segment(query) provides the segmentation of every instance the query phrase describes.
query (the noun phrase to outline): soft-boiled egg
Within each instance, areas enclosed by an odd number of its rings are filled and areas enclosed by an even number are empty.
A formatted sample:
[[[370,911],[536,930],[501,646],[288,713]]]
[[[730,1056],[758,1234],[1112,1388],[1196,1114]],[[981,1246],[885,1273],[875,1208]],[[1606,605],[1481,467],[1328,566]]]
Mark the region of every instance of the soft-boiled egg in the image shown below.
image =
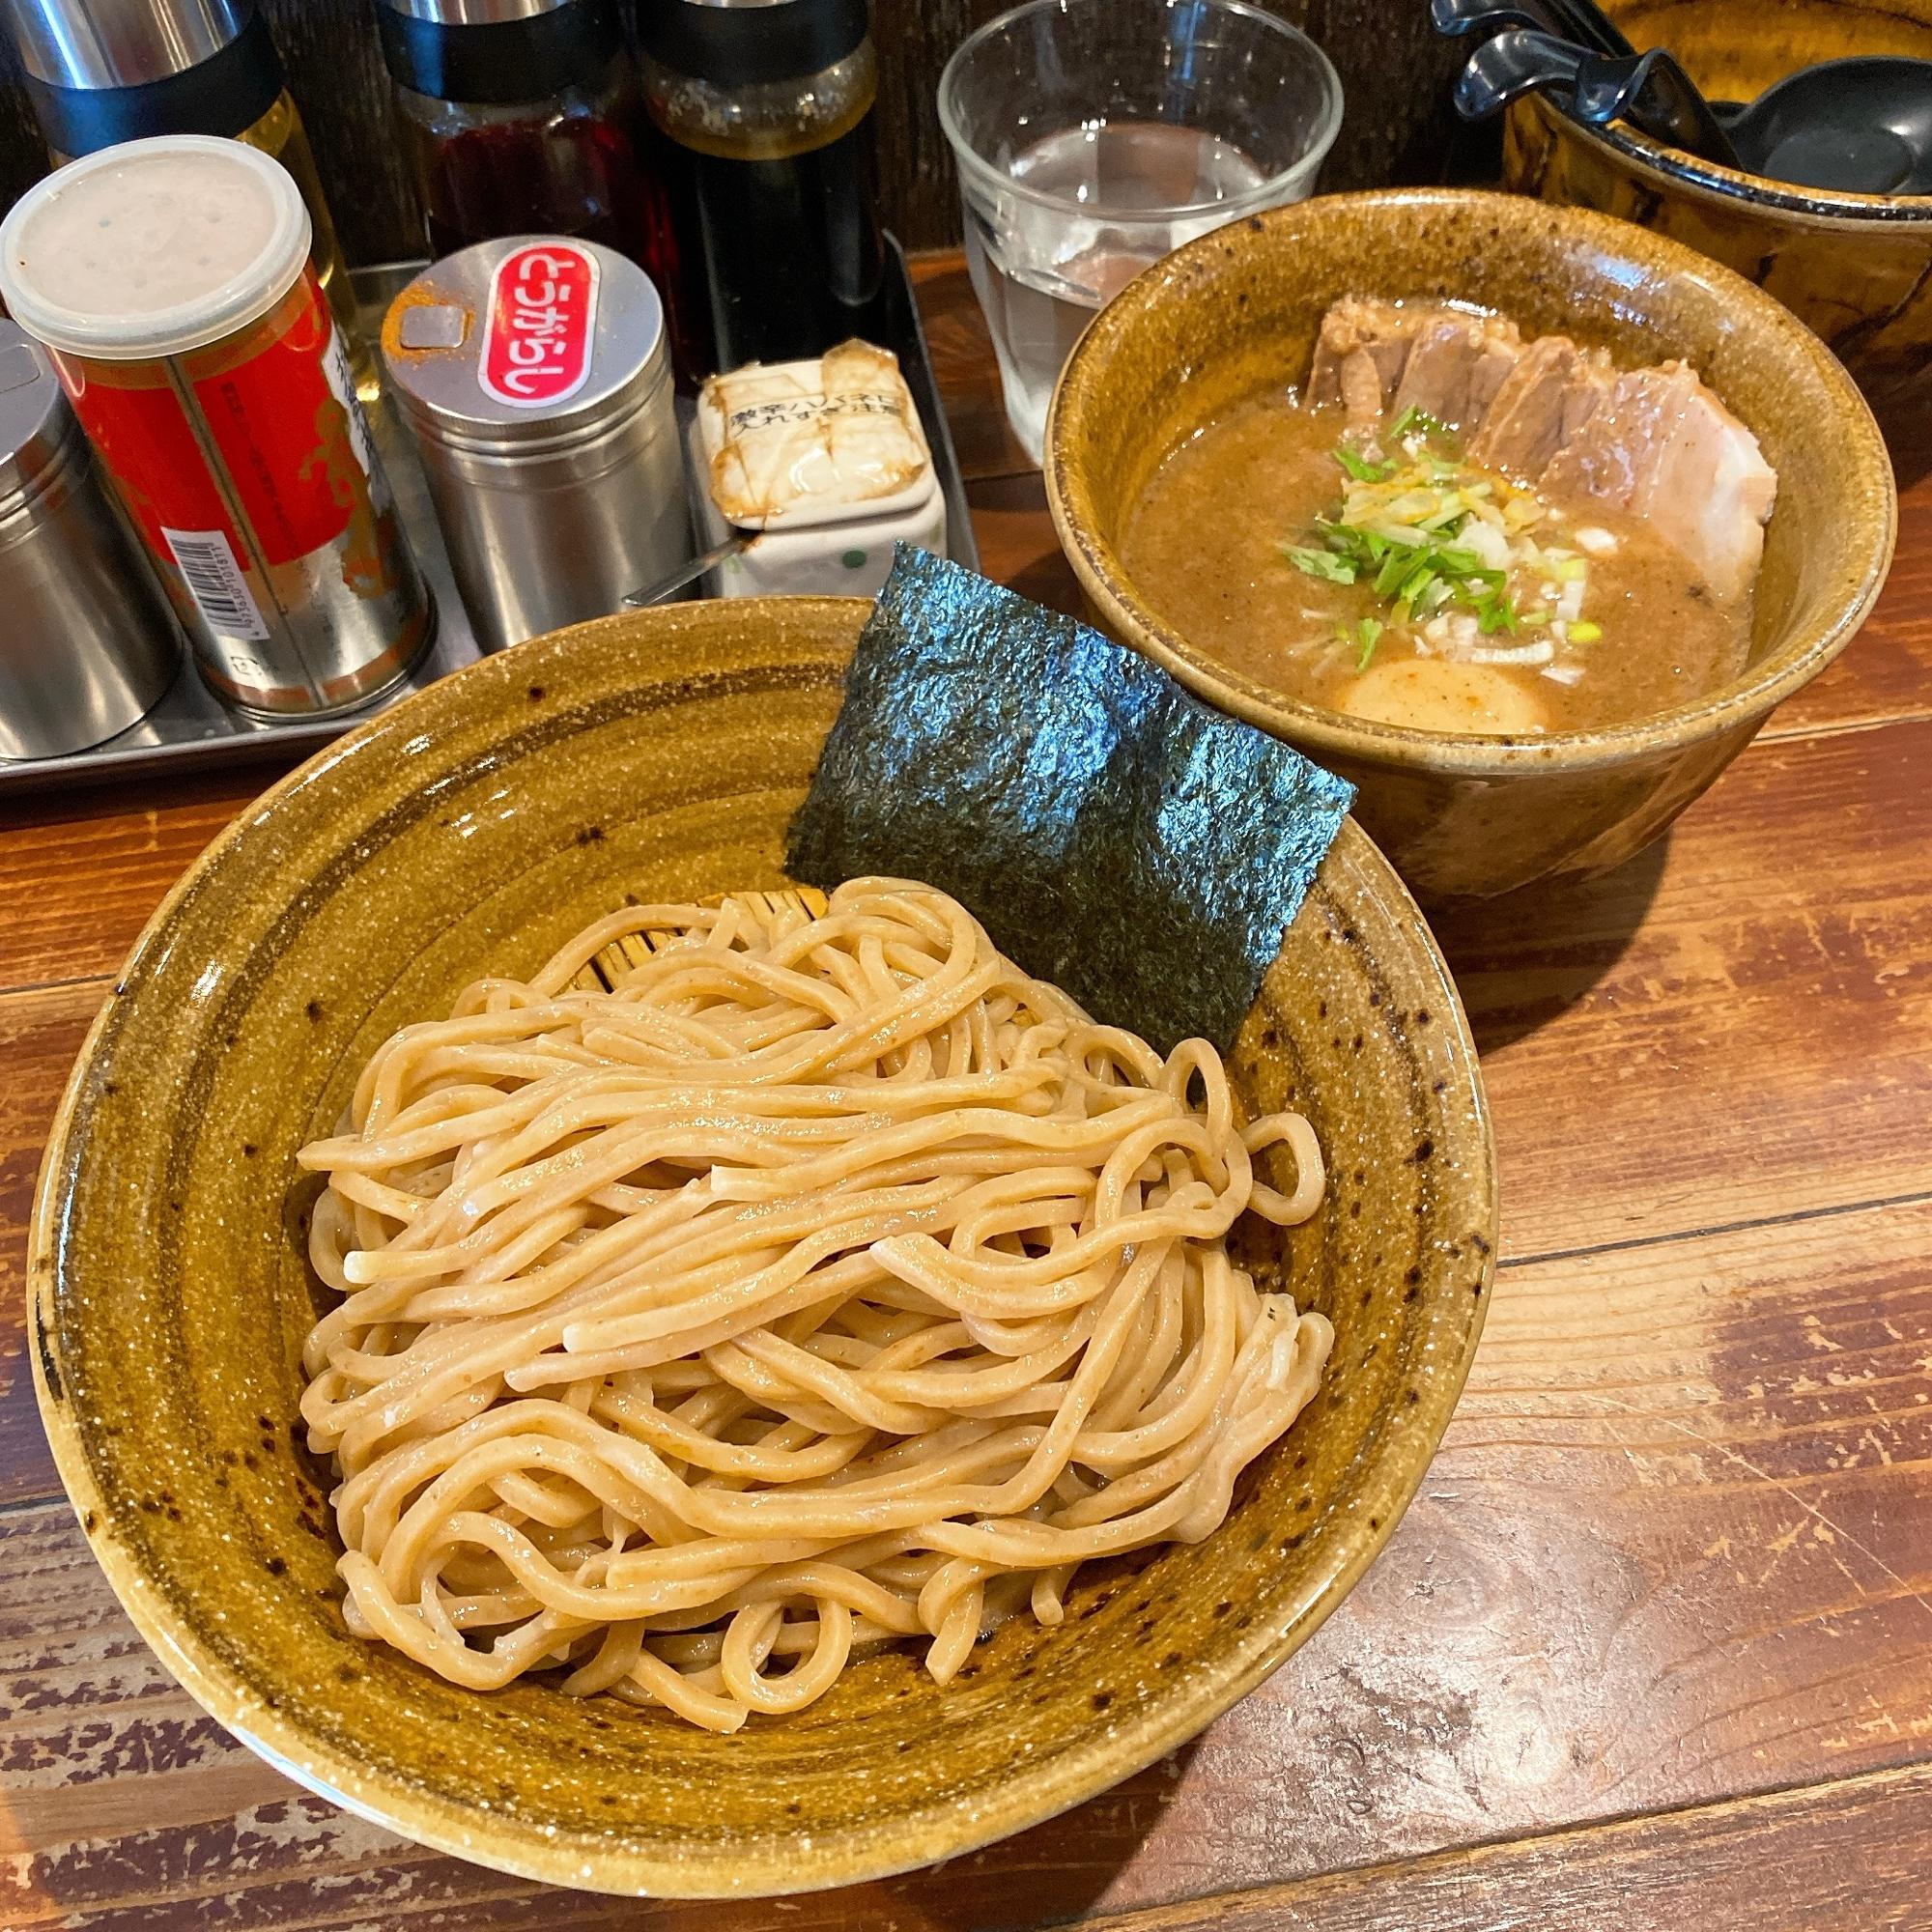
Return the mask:
[[[1375,723],[1433,732],[1502,735],[1534,734],[1547,728],[1547,716],[1535,697],[1494,667],[1452,662],[1432,657],[1413,657],[1378,664],[1346,689],[1339,707],[1346,714]]]

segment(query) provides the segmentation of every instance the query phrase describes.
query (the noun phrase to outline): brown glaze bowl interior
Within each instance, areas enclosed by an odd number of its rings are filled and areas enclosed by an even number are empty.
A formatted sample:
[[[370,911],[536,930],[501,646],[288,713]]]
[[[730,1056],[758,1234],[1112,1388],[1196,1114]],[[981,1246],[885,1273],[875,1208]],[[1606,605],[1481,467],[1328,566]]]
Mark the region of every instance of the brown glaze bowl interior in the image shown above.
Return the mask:
[[[1883,442],[1862,397],[1819,340],[1764,292],[1690,249],[1605,216],[1512,196],[1451,190],[1396,190],[1321,198],[1250,218],[1189,244],[1139,277],[1094,321],[1067,362],[1049,415],[1046,485],[1062,545],[1102,621],[1223,708],[1290,738],[1312,753],[1478,775],[1539,767],[1590,768],[1714,737],[1765,711],[1816,675],[1854,635],[1884,582],[1895,530],[1895,490]],[[1554,331],[1607,350],[1621,366],[1685,357],[1758,438],[1779,482],[1754,601],[1752,655],[1744,676],[1719,692],[1658,716],[1596,731],[1520,738],[1453,737],[1348,719],[1238,674],[1188,641],[1184,614],[1156,612],[1122,565],[1118,546],[1128,513],[1160,463],[1206,425],[1259,392],[1305,381],[1322,314],[1349,295],[1458,301],[1510,315],[1527,335]]]
[[[1283,1662],[1343,1596],[1391,1532],[1450,1415],[1481,1325],[1496,1228],[1492,1156],[1473,1052],[1451,980],[1406,892],[1362,833],[1345,824],[1245,1026],[1233,1064],[1248,1104],[1308,1111],[1334,1173],[1326,1206],[1291,1238],[1244,1226],[1246,1258],[1332,1317],[1339,1342],[1322,1394],[1242,1483],[1231,1520],[1206,1543],[1085,1572],[1061,1630],[1008,1624],[942,1690],[904,1648],[869,1657],[809,1711],[723,1738],[605,1700],[574,1701],[537,1679],[479,1696],[346,1631],[326,1468],[309,1457],[298,1424],[300,1345],[322,1299],[306,1266],[300,1145],[334,1123],[366,1055],[400,1023],[434,1014],[481,972],[526,972],[629,890],[658,899],[781,884],[784,836],[841,699],[843,669],[868,606],[839,599],[694,604],[591,624],[490,659],[396,706],[281,782],[218,838],[156,915],[82,1051],[45,1158],[32,1234],[30,1305],[42,1409],[62,1474],[98,1557],[133,1620],[197,1699],[236,1733],[306,1784],[422,1842],[540,1880],[615,1891],[692,1895],[788,1891],[865,1879],[958,1853],[1068,1807],[1176,1747]]]

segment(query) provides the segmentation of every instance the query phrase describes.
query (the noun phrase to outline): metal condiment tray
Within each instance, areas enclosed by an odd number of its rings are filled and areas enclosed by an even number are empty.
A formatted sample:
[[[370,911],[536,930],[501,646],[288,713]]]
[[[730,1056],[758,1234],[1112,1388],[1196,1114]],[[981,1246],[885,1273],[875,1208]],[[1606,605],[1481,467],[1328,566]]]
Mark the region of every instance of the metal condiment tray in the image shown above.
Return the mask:
[[[438,630],[431,646],[411,676],[366,706],[325,719],[256,720],[231,710],[209,690],[191,665],[184,663],[169,690],[139,723],[100,745],[56,758],[0,761],[0,798],[200,767],[305,753],[324,746],[397,699],[477,659],[480,653],[455,587],[419,465],[386,400],[372,414],[372,428],[420,566],[437,601]],[[885,342],[898,356],[931,446],[947,505],[950,554],[955,561],[978,566],[970,509],[902,250],[888,235]],[[357,270],[354,280],[372,342],[390,299],[424,265],[407,262]]]

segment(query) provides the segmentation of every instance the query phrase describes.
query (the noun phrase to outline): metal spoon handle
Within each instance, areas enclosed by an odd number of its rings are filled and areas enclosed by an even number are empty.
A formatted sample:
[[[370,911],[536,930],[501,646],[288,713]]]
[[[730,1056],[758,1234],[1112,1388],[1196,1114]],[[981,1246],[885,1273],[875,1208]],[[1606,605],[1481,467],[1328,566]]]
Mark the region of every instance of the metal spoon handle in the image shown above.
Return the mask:
[[[655,581],[625,595],[621,601],[622,608],[644,608],[658,603],[686,587],[705,573],[744,550],[750,540],[743,534],[737,533]]]

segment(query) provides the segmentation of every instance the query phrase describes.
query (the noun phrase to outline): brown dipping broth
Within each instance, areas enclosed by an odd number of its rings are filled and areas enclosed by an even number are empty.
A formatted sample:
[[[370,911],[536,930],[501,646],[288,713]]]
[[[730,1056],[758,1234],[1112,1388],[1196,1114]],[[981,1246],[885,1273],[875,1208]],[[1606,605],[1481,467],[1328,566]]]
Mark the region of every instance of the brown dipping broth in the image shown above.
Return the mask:
[[[1284,545],[1309,545],[1316,517],[1331,513],[1348,482],[1334,455],[1347,422],[1342,409],[1300,407],[1291,390],[1255,397],[1210,424],[1163,461],[1128,515],[1121,547],[1123,565],[1162,618],[1240,673],[1318,706],[1345,711],[1361,653],[1337,639],[1338,624],[1353,632],[1363,618],[1389,619],[1389,604],[1367,583],[1341,584],[1305,575],[1285,559]],[[1549,732],[1583,731],[1648,717],[1700,697],[1742,673],[1749,648],[1749,598],[1721,602],[1685,557],[1638,518],[1541,489],[1537,495],[1562,521],[1552,539],[1566,541],[1577,526],[1606,529],[1618,542],[1614,554],[1589,558],[1586,615],[1603,633],[1585,651],[1581,680],[1562,685],[1533,667],[1495,667],[1536,708]],[[1372,666],[1416,655],[1417,628],[1390,623],[1376,646]],[[1520,639],[1498,633],[1481,644],[1506,646]]]

